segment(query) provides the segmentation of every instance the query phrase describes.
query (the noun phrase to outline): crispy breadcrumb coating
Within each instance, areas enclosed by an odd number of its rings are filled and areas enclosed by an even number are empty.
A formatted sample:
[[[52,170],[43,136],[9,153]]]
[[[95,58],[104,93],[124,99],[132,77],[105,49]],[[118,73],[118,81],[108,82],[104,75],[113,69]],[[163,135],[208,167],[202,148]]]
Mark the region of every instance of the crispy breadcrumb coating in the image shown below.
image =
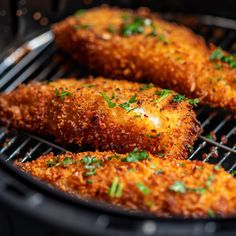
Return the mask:
[[[54,157],[52,153],[41,157],[31,162],[22,163],[18,161],[16,164],[21,169],[63,191],[85,199],[92,199],[101,200],[127,209],[148,211],[158,216],[168,217],[172,216],[193,217],[206,217],[219,215],[224,216],[229,216],[236,213],[236,179],[221,168],[203,162],[183,160],[177,161],[173,158],[168,160],[164,160],[157,158],[146,152],[140,152],[136,150],[128,154],[116,154],[112,152],[87,152],[74,154],[68,153]],[[136,162],[127,162],[127,156],[129,156],[129,161],[136,160]],[[142,157],[142,161],[137,159],[137,157]]]
[[[89,143],[93,148],[103,150],[114,150],[120,153],[125,153],[131,151],[136,147],[150,151],[159,155],[174,156],[179,159],[186,158],[189,152],[188,150],[194,143],[201,129],[189,102],[186,100],[178,102],[174,102],[173,97],[177,94],[169,90],[163,90],[159,88],[148,85],[125,81],[118,81],[101,78],[94,78],[80,80],[72,79],[64,79],[49,83],[31,83],[27,85],[22,85],[10,94],[4,94],[0,95],[0,123],[4,125],[8,125],[12,127],[37,133],[45,136],[50,135],[56,138],[59,143],[66,144],[70,143],[82,146]]]
[[[217,51],[213,45],[210,49],[207,45],[204,40],[185,27],[164,21],[147,10],[140,10],[136,12],[129,10],[105,7],[99,7],[84,12],[80,12],[56,24],[52,27],[55,37],[55,41],[58,46],[72,55],[75,60],[85,65],[90,69],[94,70],[103,75],[116,78],[125,78],[130,80],[151,82],[161,87],[167,87],[185,95],[190,98],[199,98],[202,104],[207,104],[213,107],[220,107],[236,111],[236,57],[223,51]]]

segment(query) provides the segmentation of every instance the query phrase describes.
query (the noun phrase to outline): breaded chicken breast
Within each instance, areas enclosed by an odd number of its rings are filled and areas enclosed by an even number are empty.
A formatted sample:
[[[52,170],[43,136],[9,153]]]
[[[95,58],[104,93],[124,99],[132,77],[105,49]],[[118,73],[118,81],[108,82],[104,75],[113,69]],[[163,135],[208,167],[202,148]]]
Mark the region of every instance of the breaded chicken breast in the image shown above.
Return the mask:
[[[10,94],[4,94],[0,95],[0,123],[4,125],[9,125],[15,128],[41,134],[45,136],[50,135],[56,138],[58,142],[64,144],[75,144],[82,146],[89,143],[93,148],[103,150],[114,150],[120,153],[125,153],[131,151],[136,147],[150,151],[159,155],[174,156],[179,159],[186,158],[188,154],[188,149],[192,146],[198,135],[201,129],[190,104],[195,102],[195,100],[177,100],[181,96],[169,90],[157,88],[150,84],[141,84],[125,81],[117,81],[100,78],[95,79],[94,78],[80,80],[72,79],[64,79],[49,83],[31,83],[27,85],[22,85]]]
[[[55,37],[55,41],[56,45],[72,55],[75,60],[85,65],[90,69],[107,76],[117,78],[125,78],[130,80],[151,82],[163,88],[167,87],[185,95],[190,98],[199,98],[201,103],[209,105],[213,107],[220,107],[236,111],[236,55],[230,55],[221,49],[213,46],[209,48],[203,39],[195,34],[187,28],[162,20],[147,10],[140,10],[136,12],[129,10],[105,7],[100,7],[85,11],[79,11],[73,16],[69,17],[63,21],[56,24],[52,27]]]
[[[221,168],[202,162],[184,160],[180,161],[172,160],[164,160],[155,157],[145,151],[139,151],[137,149],[127,154],[118,154],[111,152],[87,152],[74,154],[68,153],[54,157],[52,153],[39,158],[34,161],[25,163],[17,162],[16,165],[30,174],[70,194],[87,199],[93,199],[100,200],[130,209],[135,210],[142,210],[150,212],[158,216],[170,217],[171,216],[194,217],[205,217],[219,215],[224,216],[228,216],[236,213],[236,180]]]

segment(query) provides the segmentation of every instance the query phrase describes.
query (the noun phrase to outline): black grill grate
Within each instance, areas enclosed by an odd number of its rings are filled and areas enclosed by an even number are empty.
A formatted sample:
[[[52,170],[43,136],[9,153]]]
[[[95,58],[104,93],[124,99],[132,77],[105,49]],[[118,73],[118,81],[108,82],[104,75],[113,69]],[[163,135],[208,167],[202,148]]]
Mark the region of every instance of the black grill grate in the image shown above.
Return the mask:
[[[53,80],[59,77],[82,76],[86,75],[86,71],[82,67],[80,72],[70,58],[52,45],[53,37],[50,31],[28,42],[3,61],[0,65],[0,92],[4,91],[9,92],[15,89],[19,84],[31,81]],[[196,111],[199,119],[205,132],[200,137],[196,143],[189,158],[191,160],[197,159],[216,164],[222,165],[227,171],[231,172],[236,171],[236,121],[232,114],[226,111],[204,107],[199,107]],[[27,133],[10,130],[4,127],[0,127],[0,155],[7,161],[14,160],[20,157],[23,161],[35,159],[39,156],[50,152],[59,153],[66,151],[65,149],[45,139]],[[213,43],[218,45],[231,52],[236,52],[236,21],[229,20],[221,18],[208,16],[199,17],[165,14],[163,17],[169,20],[176,20],[191,27],[197,33],[202,35],[207,39],[208,43]],[[216,136],[216,140],[214,141],[204,137],[212,131]],[[77,149],[73,151],[80,151],[84,148]]]

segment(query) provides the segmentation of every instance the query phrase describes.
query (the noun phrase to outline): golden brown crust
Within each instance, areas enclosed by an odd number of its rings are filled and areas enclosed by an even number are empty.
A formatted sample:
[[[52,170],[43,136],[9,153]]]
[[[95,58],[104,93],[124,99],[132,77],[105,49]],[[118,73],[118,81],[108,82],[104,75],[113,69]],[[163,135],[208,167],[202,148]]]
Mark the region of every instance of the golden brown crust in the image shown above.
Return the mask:
[[[196,35],[187,28],[163,21],[154,15],[141,11],[134,13],[128,10],[104,7],[98,7],[90,10],[79,16],[75,16],[69,17],[63,21],[54,25],[53,29],[56,44],[61,48],[72,55],[77,61],[85,65],[89,68],[109,77],[122,78],[138,81],[145,78],[145,81],[154,83],[162,87],[168,87],[191,98],[197,97],[201,99],[202,104],[207,104],[213,107],[221,107],[236,111],[236,69],[231,69],[227,63],[223,62],[212,63],[209,58],[215,48],[210,49],[202,38]],[[126,37],[116,33],[110,33],[107,29],[111,26],[119,29],[123,23],[122,16],[125,14],[133,14],[146,15],[153,20],[159,35],[164,35],[168,42],[161,40],[157,40],[157,37],[149,37],[143,34],[138,34]],[[222,68],[218,70],[215,67],[216,65]],[[87,25],[91,27],[82,27]]]
[[[139,90],[145,85],[126,81],[118,81],[101,78],[94,78],[80,80],[70,79],[59,80],[48,84],[38,83],[32,83],[28,85],[22,85],[15,91],[9,94],[4,94],[0,96],[0,123],[6,125],[16,128],[38,133],[44,135],[51,135],[55,137],[59,143],[66,144],[71,143],[81,145],[89,144],[96,149],[105,150],[114,150],[120,153],[125,153],[131,151],[136,147],[147,150],[153,153],[161,153],[167,156],[175,156],[180,159],[188,157],[188,148],[193,145],[201,129],[199,124],[191,107],[187,101],[183,101],[178,103],[172,101],[175,92],[170,93],[168,97],[157,103],[152,101],[161,97],[154,94],[161,89],[154,87],[141,91]],[[130,111],[126,110],[118,105],[129,101],[129,100],[136,95],[135,102],[130,104]],[[102,92],[109,97],[116,107],[110,108],[106,100],[101,94]],[[71,95],[61,98],[56,95],[56,89],[60,95],[64,90]]]
[[[100,200],[130,209],[148,211],[158,216],[208,217],[217,214],[224,216],[228,216],[236,213],[236,180],[221,168],[217,168],[210,164],[194,161],[193,162],[185,160],[180,161],[172,160],[164,160],[156,158],[149,153],[149,158],[143,161],[133,162],[124,162],[121,160],[128,156],[121,154],[120,155],[110,152],[87,152],[75,154],[68,153],[55,157],[52,153],[41,157],[34,161],[24,163],[18,162],[15,164],[23,170],[40,179],[68,193],[87,199],[95,199]],[[86,156],[95,157],[97,161],[96,172],[90,176],[86,176],[89,170],[88,165],[88,161],[84,161]],[[117,185],[116,191],[111,194],[111,188],[113,181],[117,181],[122,190],[120,194]],[[138,186],[142,186],[141,191]]]

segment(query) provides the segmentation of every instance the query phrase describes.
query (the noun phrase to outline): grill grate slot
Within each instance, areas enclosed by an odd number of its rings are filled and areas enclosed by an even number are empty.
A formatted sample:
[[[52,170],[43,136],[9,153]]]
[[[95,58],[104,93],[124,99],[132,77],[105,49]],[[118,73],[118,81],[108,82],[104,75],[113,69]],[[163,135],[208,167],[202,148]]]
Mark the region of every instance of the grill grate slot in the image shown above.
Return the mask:
[[[5,91],[10,92],[22,83],[30,80],[34,81],[53,80],[59,77],[85,76],[89,73],[81,66],[80,71],[70,57],[59,50],[52,44],[52,39],[51,32],[47,32],[39,37],[40,43],[37,43],[37,37],[32,42],[31,49],[22,54],[22,49],[17,49],[23,56],[17,61],[12,59],[12,63],[4,61],[0,66],[0,91]],[[236,132],[236,121],[231,113],[224,111],[215,109],[211,109],[207,107],[199,107],[196,112],[204,130],[203,134],[199,138],[193,149],[192,153],[189,157],[190,160],[199,160],[220,165],[230,172],[236,171],[236,148],[235,144]],[[22,162],[35,159],[40,155],[52,152],[57,154],[67,151],[60,146],[55,144],[49,140],[27,133],[13,131],[0,126],[0,153],[6,161],[12,161],[21,158]],[[216,17],[204,17],[190,21],[182,16],[181,17],[171,14],[167,14],[163,16],[169,20],[178,19],[176,20],[189,26],[197,33],[205,37],[208,43],[214,43],[232,52],[236,51],[236,29],[230,29],[232,22],[227,20],[221,21]],[[216,135],[216,140],[211,140],[205,136],[212,132]],[[82,147],[77,149],[69,148],[71,150],[80,151],[87,147]],[[217,24],[224,24],[225,28],[217,26]]]

